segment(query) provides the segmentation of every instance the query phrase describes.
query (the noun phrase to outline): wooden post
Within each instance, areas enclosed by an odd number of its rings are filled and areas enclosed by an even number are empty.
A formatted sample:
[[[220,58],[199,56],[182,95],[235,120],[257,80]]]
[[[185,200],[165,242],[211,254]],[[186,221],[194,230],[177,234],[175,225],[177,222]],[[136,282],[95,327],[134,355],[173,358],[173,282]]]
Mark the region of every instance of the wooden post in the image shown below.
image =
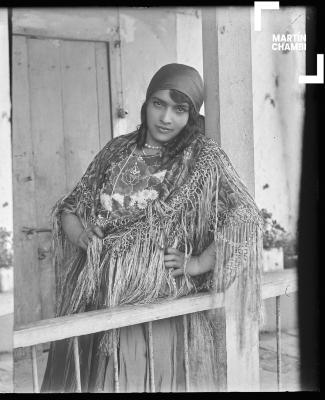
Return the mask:
[[[226,339],[227,391],[244,391],[246,392],[259,391],[259,327],[258,322],[254,320],[248,310],[246,310],[246,315],[243,322],[244,330],[244,341],[242,350],[240,344],[240,332],[238,320],[239,320],[241,311],[240,303],[237,298],[238,292],[236,282],[225,292],[225,309],[226,331]]]
[[[216,140],[220,146],[221,142],[220,131],[220,104],[219,81],[219,63],[218,40],[216,8],[202,8],[202,34],[203,56],[203,74],[205,90],[205,98],[204,102],[205,112],[205,127],[206,135]]]
[[[278,391],[281,391],[281,377],[282,371],[281,358],[281,310],[281,298],[280,296],[276,296],[276,339],[277,359],[277,387]]]
[[[185,391],[188,392],[190,391],[190,385],[189,366],[189,358],[188,339],[188,328],[187,315],[183,315],[183,319],[184,339],[184,356],[185,376]]]
[[[203,73],[205,84],[205,104],[207,136],[216,139],[229,156],[251,194],[254,194],[254,152],[253,129],[252,70],[251,59],[251,19],[249,7],[204,7],[202,11],[203,68]]]
[[[150,388],[152,393],[156,392],[155,391],[155,385],[154,366],[154,355],[153,340],[152,325],[152,321],[150,321],[149,320],[148,325],[149,349],[149,366],[150,384]]]
[[[33,384],[33,389],[34,393],[38,393],[40,392],[39,387],[38,374],[37,361],[37,357],[36,346],[32,346],[31,350],[32,358],[32,366]]]
[[[120,389],[119,382],[119,373],[118,358],[117,339],[117,335],[115,329],[113,332],[113,356],[114,376],[114,385],[115,393],[119,393]]]
[[[78,337],[76,336],[77,337],[73,337],[73,345],[74,363],[75,367],[76,385],[76,392],[82,393],[81,392],[81,382],[80,365],[79,350],[79,346]]]
[[[206,93],[206,123],[207,135],[218,141],[221,146],[226,152],[251,194],[254,195],[254,159],[252,77],[251,54],[251,9],[247,7],[202,8],[203,67]],[[240,352],[240,342],[239,327],[237,322],[240,314],[239,302],[235,301],[238,294],[235,283],[225,292],[225,316],[219,313],[218,318],[225,319],[225,335],[226,349],[225,356],[227,391],[259,391],[259,334],[258,323],[254,321],[251,314],[247,311],[244,323],[245,329],[245,346]]]

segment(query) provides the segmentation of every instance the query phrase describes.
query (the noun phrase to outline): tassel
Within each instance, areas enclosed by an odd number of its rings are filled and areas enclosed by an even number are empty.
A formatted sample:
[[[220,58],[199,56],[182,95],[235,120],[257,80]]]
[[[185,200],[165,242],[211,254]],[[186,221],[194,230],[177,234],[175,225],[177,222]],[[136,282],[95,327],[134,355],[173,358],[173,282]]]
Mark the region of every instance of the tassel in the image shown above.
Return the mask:
[[[55,236],[56,264],[66,262],[66,272],[64,276],[69,279],[60,278],[61,300],[58,312],[70,313],[78,312],[88,306],[97,308],[106,307],[114,307],[118,305],[152,303],[163,297],[175,298],[195,292],[196,288],[195,280],[187,272],[187,265],[191,255],[199,255],[212,241],[215,245],[216,255],[213,290],[224,291],[238,278],[238,300],[243,307],[243,318],[246,307],[257,315],[260,311],[260,299],[261,225],[254,201],[248,193],[226,156],[219,147],[205,138],[207,146],[202,146],[201,152],[190,174],[163,199],[158,199],[149,204],[147,208],[135,218],[104,222],[105,218],[100,219],[104,231],[108,233],[104,239],[94,238],[87,251],[87,257],[82,266],[82,255],[78,249],[72,248],[70,254],[66,252],[68,245],[59,225],[58,217],[68,199],[66,197],[56,208]],[[95,216],[95,210],[98,192],[89,202],[79,187],[79,196],[70,211],[76,213],[86,226],[89,223],[99,223]],[[185,254],[184,276],[173,278],[164,265],[164,249],[174,245]],[[220,219],[219,204],[219,191],[220,185],[230,191],[229,201],[236,203],[234,207],[228,207]],[[205,327],[205,337],[210,338],[210,322],[200,316],[193,319],[191,326],[194,332],[200,325]],[[101,340],[101,350],[110,355],[112,339],[108,331]],[[200,336],[192,334],[192,348],[198,350],[200,345],[194,340],[202,340]],[[214,224],[214,232],[211,232],[211,220]],[[109,223],[115,228],[110,231]],[[105,170],[101,166],[101,174]],[[100,188],[99,182],[96,187]]]
[[[94,301],[94,294],[99,286],[100,280],[100,257],[102,253],[102,240],[95,234],[90,241],[87,250],[87,263],[86,267],[87,273],[87,285],[84,290],[84,294],[86,298],[87,302]]]

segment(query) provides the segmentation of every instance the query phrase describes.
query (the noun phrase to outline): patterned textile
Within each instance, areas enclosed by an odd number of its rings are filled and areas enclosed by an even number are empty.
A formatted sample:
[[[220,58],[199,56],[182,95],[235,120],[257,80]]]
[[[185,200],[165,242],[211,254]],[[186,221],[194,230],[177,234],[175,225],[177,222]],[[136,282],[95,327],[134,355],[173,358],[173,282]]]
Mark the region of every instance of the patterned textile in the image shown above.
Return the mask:
[[[108,180],[103,185],[100,192],[100,198],[101,204],[110,214],[110,218],[114,219],[141,209],[145,209],[148,205],[148,201],[158,198],[161,184],[166,174],[166,170],[155,172],[159,166],[160,156],[142,155],[133,155],[126,160],[122,160],[118,163],[112,163],[108,176]]]
[[[99,152],[76,187],[56,204],[53,210],[53,245],[58,291],[57,316],[126,304],[137,304],[154,302],[163,297],[174,298],[203,290],[224,291],[237,279],[239,301],[242,307],[242,323],[245,311],[249,308],[259,319],[260,307],[260,274],[262,243],[262,219],[253,199],[250,195],[231,164],[227,156],[214,140],[199,134],[184,151],[176,157],[170,169],[166,171],[159,171],[159,164],[149,166],[146,162],[133,155],[137,131],[112,140]],[[194,380],[198,382],[209,374],[213,376],[217,368],[217,359],[214,329],[215,322],[209,319],[209,313],[195,313],[188,316],[191,370],[195,372]],[[61,215],[62,211],[74,213],[79,217],[85,227],[94,223],[100,226],[104,233],[104,239],[94,237],[88,248],[87,253],[69,243],[61,227]],[[75,386],[74,371],[66,366],[65,373],[54,382],[56,349],[53,344],[42,390],[50,390],[55,386],[62,391],[71,391]],[[200,255],[213,242],[215,246],[216,259],[215,270],[193,278],[186,273],[186,265],[191,255]],[[164,266],[164,251],[166,247],[176,247],[185,254],[184,275],[174,278]],[[94,351],[111,358],[113,340],[119,340],[119,330],[115,339],[112,331],[101,335]]]

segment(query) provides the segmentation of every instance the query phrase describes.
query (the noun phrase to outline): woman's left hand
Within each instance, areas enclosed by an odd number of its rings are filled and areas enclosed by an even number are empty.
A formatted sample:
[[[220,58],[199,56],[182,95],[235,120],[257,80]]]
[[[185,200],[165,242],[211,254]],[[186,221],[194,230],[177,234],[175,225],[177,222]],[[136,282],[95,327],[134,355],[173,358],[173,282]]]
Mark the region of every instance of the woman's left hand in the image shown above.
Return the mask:
[[[185,254],[178,250],[174,248],[167,248],[164,258],[166,268],[172,268],[175,270],[170,274],[174,277],[184,274],[184,266]],[[186,273],[192,276],[198,275],[202,273],[200,266],[199,257],[197,256],[191,256],[187,263],[186,268]]]

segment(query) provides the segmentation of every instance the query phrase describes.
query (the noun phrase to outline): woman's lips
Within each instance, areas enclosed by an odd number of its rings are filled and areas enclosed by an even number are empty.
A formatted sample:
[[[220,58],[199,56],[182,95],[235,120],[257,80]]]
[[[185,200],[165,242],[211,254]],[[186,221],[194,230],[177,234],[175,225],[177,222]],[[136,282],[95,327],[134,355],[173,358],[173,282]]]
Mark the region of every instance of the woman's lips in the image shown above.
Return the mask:
[[[156,126],[157,130],[162,133],[168,133],[172,132],[172,129],[160,126]]]

